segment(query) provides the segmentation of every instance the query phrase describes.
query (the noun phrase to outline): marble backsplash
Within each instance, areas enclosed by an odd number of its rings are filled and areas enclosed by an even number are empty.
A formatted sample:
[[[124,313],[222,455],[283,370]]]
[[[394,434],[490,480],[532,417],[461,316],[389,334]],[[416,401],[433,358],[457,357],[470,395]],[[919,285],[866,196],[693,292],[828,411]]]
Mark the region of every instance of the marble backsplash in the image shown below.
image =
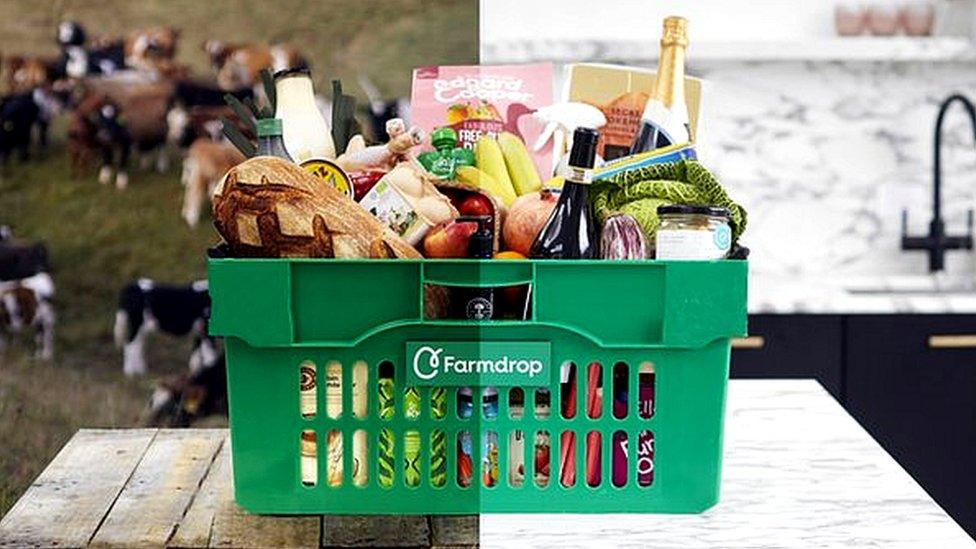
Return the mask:
[[[965,62],[797,62],[720,63],[690,67],[689,73],[708,79],[699,154],[749,212],[749,227],[743,242],[752,249],[752,272],[801,277],[889,274],[926,274],[927,254],[900,250],[901,210],[909,209],[909,233],[926,234],[931,216],[933,141],[935,121],[940,101],[957,90],[976,99],[976,65]],[[949,234],[966,234],[966,210],[976,207],[976,144],[962,107],[955,104],[947,117],[943,142],[943,205]],[[956,274],[976,273],[973,252],[947,252],[947,271]]]

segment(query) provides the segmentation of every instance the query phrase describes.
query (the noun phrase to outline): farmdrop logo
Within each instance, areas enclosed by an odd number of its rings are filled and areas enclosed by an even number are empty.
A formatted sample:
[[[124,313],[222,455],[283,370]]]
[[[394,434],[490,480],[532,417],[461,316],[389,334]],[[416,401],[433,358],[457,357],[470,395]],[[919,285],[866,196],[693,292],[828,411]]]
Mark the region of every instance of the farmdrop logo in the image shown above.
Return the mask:
[[[410,342],[406,343],[407,385],[459,386],[547,386],[550,381],[550,346],[548,342],[455,341],[451,342]]]

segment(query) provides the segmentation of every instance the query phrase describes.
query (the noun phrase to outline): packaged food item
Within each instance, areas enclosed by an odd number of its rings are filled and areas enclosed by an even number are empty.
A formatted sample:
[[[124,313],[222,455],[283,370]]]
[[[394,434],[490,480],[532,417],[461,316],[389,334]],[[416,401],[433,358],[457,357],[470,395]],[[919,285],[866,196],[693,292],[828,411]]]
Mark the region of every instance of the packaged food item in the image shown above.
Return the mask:
[[[387,172],[378,170],[366,170],[362,171],[356,171],[348,173],[349,178],[353,188],[353,197],[358,203],[364,197]]]
[[[470,431],[465,430],[458,433],[456,450],[457,454],[457,481],[460,486],[465,487],[471,486],[474,474],[472,438]]]
[[[593,170],[593,177],[594,181],[609,179],[621,173],[635,170],[652,165],[687,160],[697,160],[697,153],[694,144],[687,143],[680,145],[675,145],[633,155],[626,156],[612,161],[607,162]]]
[[[411,102],[412,121],[428,132],[445,125],[455,130],[460,146],[472,149],[480,136],[496,137],[503,132],[508,132],[520,138],[523,143],[529,143],[541,129],[532,127],[537,123],[524,115],[553,102],[553,71],[551,63],[521,65],[467,66],[431,66],[414,69]],[[546,149],[533,152],[532,157],[537,173],[548,173],[551,169],[551,150]]]
[[[482,482],[485,487],[492,487],[497,486],[500,474],[499,461],[498,435],[496,431],[486,431],[483,436],[484,442],[483,446],[484,450],[484,457],[482,461]]]
[[[730,211],[724,208],[708,206],[675,204],[660,206],[657,211],[660,222],[656,235],[655,254],[656,259],[701,260],[723,259],[728,255],[732,241],[732,231],[729,224]]]
[[[375,186],[363,197],[359,204],[367,211],[391,228],[398,235],[411,245],[417,245],[433,226],[457,217],[458,213],[448,198],[439,192],[422,169],[410,162],[405,162],[398,165],[377,182]]]
[[[655,72],[645,69],[604,64],[581,63],[569,65],[567,79],[568,83],[566,101],[589,103],[604,112],[607,123],[600,130],[602,138],[598,154],[608,161],[628,155],[638,129],[644,109],[654,89]],[[698,122],[700,118],[702,91],[702,80],[684,76],[684,92],[688,115],[688,127],[692,143],[696,140]]]
[[[472,150],[458,145],[457,135],[453,128],[444,126],[433,130],[430,140],[434,150],[419,155],[418,160],[429,172],[442,179],[451,179],[455,177],[455,170],[460,166],[475,166],[475,156]]]
[[[316,105],[310,71],[306,69],[295,68],[277,72],[274,76],[275,86],[275,118],[282,121],[282,135],[285,147],[291,159],[300,164],[312,158],[331,160],[337,158],[330,128]]]

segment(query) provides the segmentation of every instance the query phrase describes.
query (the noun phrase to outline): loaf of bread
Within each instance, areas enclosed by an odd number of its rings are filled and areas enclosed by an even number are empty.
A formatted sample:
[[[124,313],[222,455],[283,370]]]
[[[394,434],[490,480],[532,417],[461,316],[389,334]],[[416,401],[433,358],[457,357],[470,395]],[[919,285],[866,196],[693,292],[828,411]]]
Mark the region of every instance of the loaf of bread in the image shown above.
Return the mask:
[[[420,253],[351,199],[293,163],[274,157],[254,157],[230,169],[214,191],[213,216],[216,229],[237,257],[402,258],[420,258]]]

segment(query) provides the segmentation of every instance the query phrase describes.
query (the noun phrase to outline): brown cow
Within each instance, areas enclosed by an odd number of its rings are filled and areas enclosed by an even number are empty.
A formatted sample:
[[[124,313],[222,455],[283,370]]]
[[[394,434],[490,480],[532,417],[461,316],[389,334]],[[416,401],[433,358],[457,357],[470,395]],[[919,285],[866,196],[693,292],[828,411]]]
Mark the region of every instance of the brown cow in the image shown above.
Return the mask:
[[[57,59],[35,56],[12,55],[5,58],[3,63],[6,71],[6,86],[8,92],[23,92],[49,84],[52,80],[53,67],[57,64]]]
[[[224,90],[238,90],[245,87],[252,87],[259,83],[259,75],[262,70],[269,68],[276,71],[292,68],[308,67],[308,63],[295,46],[287,43],[270,44],[262,43],[233,44],[215,40],[208,40],[203,45],[203,49],[207,53],[216,72],[218,85]]]
[[[182,181],[185,187],[182,215],[190,227],[195,227],[198,221],[205,202],[208,202],[216,185],[229,169],[244,161],[244,156],[232,145],[226,142],[218,142],[205,138],[200,138],[193,142],[183,163]]]
[[[171,70],[174,65],[172,61],[175,57],[180,31],[171,27],[163,26],[154,26],[133,31],[128,34],[124,40],[125,66],[132,68],[146,70]]]
[[[54,283],[47,273],[39,273],[29,278],[12,281],[0,281],[0,354],[4,353],[9,334],[22,332],[27,329],[34,329],[36,347],[35,356],[43,360],[50,360],[53,356],[55,315],[51,302],[54,292]]]

